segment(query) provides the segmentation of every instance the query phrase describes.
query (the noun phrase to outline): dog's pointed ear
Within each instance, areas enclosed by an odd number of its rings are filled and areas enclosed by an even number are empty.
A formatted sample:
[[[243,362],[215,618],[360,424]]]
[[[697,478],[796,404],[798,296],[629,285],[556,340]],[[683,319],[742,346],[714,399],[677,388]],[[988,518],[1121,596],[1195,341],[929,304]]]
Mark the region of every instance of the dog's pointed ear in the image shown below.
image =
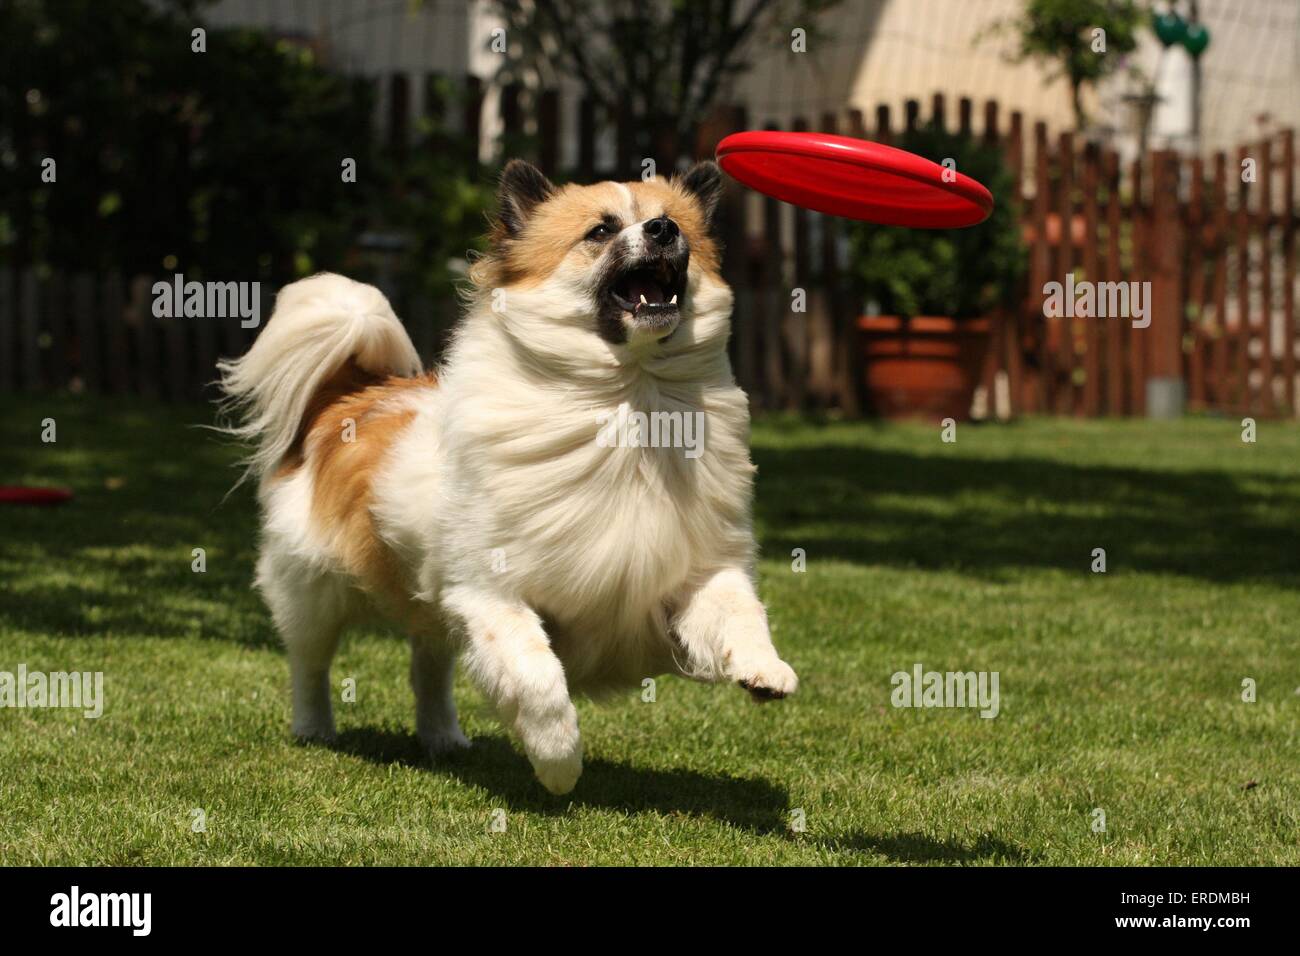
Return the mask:
[[[509,236],[517,236],[522,230],[536,205],[548,198],[556,188],[541,171],[526,161],[514,159],[506,165],[501,175],[498,194],[500,222]]]
[[[677,180],[681,187],[694,196],[704,214],[709,227],[713,229],[715,215],[724,187],[722,171],[716,163],[711,161],[703,161],[695,164]]]

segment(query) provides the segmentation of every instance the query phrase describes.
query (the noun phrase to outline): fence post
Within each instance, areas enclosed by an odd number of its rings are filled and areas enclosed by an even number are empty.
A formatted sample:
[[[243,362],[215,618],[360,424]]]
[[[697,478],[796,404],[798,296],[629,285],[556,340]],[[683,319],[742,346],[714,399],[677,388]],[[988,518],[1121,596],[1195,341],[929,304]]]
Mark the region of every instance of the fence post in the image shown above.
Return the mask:
[[[595,156],[597,132],[597,105],[590,97],[583,97],[579,104],[578,127],[578,171],[581,181],[591,181],[595,173]]]
[[[1293,128],[1282,131],[1283,198],[1281,228],[1283,283],[1283,370],[1285,378],[1286,415],[1297,416],[1296,400],[1296,362],[1295,349],[1297,342],[1295,295],[1296,270],[1295,243],[1297,224],[1294,184],[1295,178],[1295,136]]]
[[[502,142],[497,146],[497,150],[504,150],[507,157],[519,148],[519,139],[523,131],[523,113],[521,99],[523,92],[523,85],[514,81],[501,87],[499,98],[499,111],[502,127]],[[530,159],[536,160],[536,156],[529,156]]]
[[[1208,404],[1207,387],[1206,340],[1204,318],[1206,251],[1205,233],[1204,162],[1198,155],[1191,160],[1191,177],[1187,215],[1187,245],[1188,257],[1187,308],[1184,312],[1188,317],[1192,339],[1192,349],[1188,359],[1188,384],[1189,394],[1188,407],[1193,410],[1203,410]]]
[[[13,392],[16,382],[15,366],[14,362],[17,324],[16,320],[15,271],[10,268],[1,268],[0,273],[0,393]]]
[[[1258,172],[1259,190],[1259,202],[1257,214],[1259,245],[1261,251],[1259,269],[1260,300],[1261,318],[1260,327],[1262,376],[1260,394],[1260,406],[1262,414],[1269,415],[1275,413],[1274,386],[1272,268],[1273,252],[1271,240],[1272,230],[1272,197],[1271,184],[1273,169],[1270,137],[1266,137],[1261,141]]]
[[[103,285],[100,312],[106,331],[107,376],[111,384],[112,392],[119,395],[126,394],[130,389],[131,356],[125,319],[125,306],[126,296],[123,277],[120,273],[113,272],[106,279]]]
[[[1250,395],[1249,376],[1250,299],[1248,278],[1250,273],[1249,222],[1249,186],[1245,178],[1239,174],[1250,157],[1250,147],[1242,145],[1239,149],[1235,173],[1239,181],[1238,198],[1236,212],[1237,293],[1238,311],[1237,322],[1234,329],[1237,385],[1235,392],[1238,409],[1242,412],[1249,412],[1252,404]]]
[[[139,361],[138,367],[139,377],[137,382],[138,394],[154,400],[159,397],[159,378],[158,343],[155,324],[151,306],[151,290],[153,283],[148,276],[137,276],[131,281],[129,297],[130,323],[133,327]]]
[[[1178,209],[1178,156],[1170,150],[1153,154],[1153,231],[1158,240],[1150,248],[1152,269],[1150,308],[1151,323],[1148,333],[1151,342],[1149,372],[1145,390],[1148,417],[1160,419],[1176,418],[1184,413],[1187,397],[1183,369],[1182,341],[1184,328],[1182,289],[1183,231]]]
[[[1024,390],[1024,375],[1022,323],[1026,320],[1023,304],[1017,304],[1007,318],[1008,324],[1004,333],[1007,343],[1008,415],[1014,416],[1022,409]],[[1005,146],[1008,165],[1012,175],[1019,216],[1025,219],[1025,212],[1023,170],[1023,114],[1019,111],[1012,111]],[[1035,294],[1031,289],[1028,298],[1032,301]]]
[[[984,390],[988,419],[995,420],[999,419],[998,387],[998,375],[1006,366],[1007,334],[1011,318],[1008,309],[998,307],[990,317],[990,344],[979,379]],[[985,102],[982,144],[991,149],[998,149],[1000,136],[999,129],[998,104],[994,99]],[[962,97],[959,101],[959,128],[964,136],[973,138],[972,118],[973,102],[969,97]],[[1015,187],[1018,196],[1019,184],[1017,180]]]
[[[186,326],[191,320],[184,316],[175,314],[168,318],[160,319],[158,323],[162,330],[167,366],[165,374],[166,396],[170,401],[179,402],[185,399],[192,380],[192,374],[190,370],[190,359],[193,349],[187,345],[194,341],[193,333],[187,334]]]
[[[558,91],[554,88],[542,90],[538,96],[538,139],[539,143],[538,158],[540,167],[545,174],[552,176],[556,174],[559,161],[560,123],[560,107]]]
[[[477,162],[481,154],[482,115],[484,96],[484,84],[480,78],[471,74],[464,78],[464,96],[462,126],[464,135],[472,148],[471,154]]]
[[[1111,282],[1120,282],[1123,278],[1121,270],[1121,224],[1122,202],[1120,192],[1121,173],[1118,153],[1107,149],[1104,159],[1104,176],[1106,187],[1106,230],[1107,236],[1105,278]],[[1124,347],[1129,321],[1117,320],[1106,323],[1107,355],[1106,361],[1107,411],[1112,417],[1127,414],[1125,383]]]
[[[1150,266],[1148,244],[1152,232],[1147,207],[1144,201],[1145,183],[1143,156],[1133,159],[1130,167],[1131,199],[1129,213],[1132,231],[1132,253],[1127,280],[1139,280],[1145,277]],[[1128,333],[1129,389],[1129,404],[1132,415],[1146,415],[1146,391],[1148,342],[1150,329],[1133,329],[1130,324]]]
[[[1100,276],[1098,247],[1099,239],[1099,208],[1098,199],[1100,172],[1100,149],[1097,143],[1089,143],[1084,147],[1083,200],[1085,227],[1083,254],[1083,269],[1088,281],[1096,284]],[[1095,315],[1084,320],[1085,353],[1083,411],[1086,416],[1093,417],[1100,415],[1101,398],[1100,373],[1101,322],[1111,323],[1121,321],[1119,317],[1109,315],[1103,320]]]
[[[1049,165],[1050,161],[1046,123],[1038,120],[1034,128],[1034,171],[1035,191],[1033,207],[1034,247],[1031,252],[1029,301],[1035,305],[1029,316],[1038,348],[1037,388],[1027,390],[1021,401],[1027,411],[1045,412],[1051,409],[1051,389],[1054,363],[1050,345],[1050,322],[1043,308],[1042,291],[1049,277],[1051,249],[1047,229],[1049,202]]]
[[[19,298],[20,308],[19,330],[21,341],[21,376],[23,389],[30,392],[39,391],[41,384],[41,364],[39,351],[40,317],[39,284],[34,269],[28,268],[21,273]]]
[[[217,318],[210,315],[205,315],[195,320],[190,338],[194,345],[195,372],[194,379],[189,390],[189,397],[197,399],[207,397],[209,386],[216,380],[217,338]]]
[[[69,342],[67,309],[70,299],[70,290],[66,277],[57,273],[42,281],[42,309],[45,319],[46,330],[45,335],[49,353],[47,384],[50,389],[62,389],[69,384],[68,348]]]
[[[410,79],[406,74],[398,72],[391,75],[388,80],[388,139],[390,149],[398,156],[404,156],[409,140],[411,100]]]
[[[1075,149],[1073,132],[1065,131],[1059,134],[1058,145],[1059,178],[1057,199],[1060,230],[1056,253],[1056,268],[1052,278],[1063,283],[1067,275],[1075,272],[1074,217],[1074,185]],[[1053,385],[1059,389],[1052,411],[1058,414],[1071,414],[1077,411],[1076,397],[1074,340],[1077,319],[1070,316],[1068,309],[1054,324],[1055,342],[1059,373]]]
[[[73,280],[72,307],[77,339],[78,371],[87,394],[97,394],[102,388],[101,359],[95,309],[95,278],[92,274],[82,273],[75,276]]]
[[[1223,150],[1214,153],[1214,260],[1215,270],[1213,288],[1216,326],[1211,359],[1213,372],[1211,376],[1213,402],[1221,409],[1229,406],[1228,374],[1227,278],[1229,263],[1230,242],[1226,169],[1227,158]]]
[[[422,78],[422,99],[420,105],[420,115],[429,120],[436,130],[443,130],[447,121],[447,90],[443,75],[434,71],[426,71]]]

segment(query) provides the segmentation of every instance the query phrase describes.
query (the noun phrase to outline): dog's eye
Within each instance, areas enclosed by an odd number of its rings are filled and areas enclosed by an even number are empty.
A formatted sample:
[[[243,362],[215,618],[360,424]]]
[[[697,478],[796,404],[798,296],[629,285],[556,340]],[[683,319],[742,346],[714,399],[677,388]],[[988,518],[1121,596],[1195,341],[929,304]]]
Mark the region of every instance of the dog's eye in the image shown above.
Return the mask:
[[[586,241],[603,241],[614,235],[614,231],[608,224],[602,223],[592,228],[585,236]]]

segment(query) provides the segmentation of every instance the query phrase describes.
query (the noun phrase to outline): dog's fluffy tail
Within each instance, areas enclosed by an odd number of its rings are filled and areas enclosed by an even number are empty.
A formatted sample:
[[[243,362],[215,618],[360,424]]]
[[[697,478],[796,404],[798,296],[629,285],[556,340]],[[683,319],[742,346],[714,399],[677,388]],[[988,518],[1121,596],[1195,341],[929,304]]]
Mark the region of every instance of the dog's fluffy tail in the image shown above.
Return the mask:
[[[245,473],[263,477],[275,469],[295,443],[308,405],[315,393],[351,359],[361,370],[376,375],[412,376],[421,372],[421,362],[412,342],[385,297],[377,288],[335,274],[323,273],[290,284],[280,291],[273,314],[249,351],[240,358],[219,361],[220,385],[227,398],[221,407],[241,420],[221,430],[253,446]]]

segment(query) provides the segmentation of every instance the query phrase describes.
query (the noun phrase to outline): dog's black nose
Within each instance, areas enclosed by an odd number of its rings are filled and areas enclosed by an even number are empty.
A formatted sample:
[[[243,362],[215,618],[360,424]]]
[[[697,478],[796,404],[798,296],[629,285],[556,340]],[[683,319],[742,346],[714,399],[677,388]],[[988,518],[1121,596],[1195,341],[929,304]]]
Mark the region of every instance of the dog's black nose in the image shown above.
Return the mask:
[[[661,245],[666,245],[672,242],[679,234],[679,228],[675,222],[666,216],[662,216],[647,221],[644,226],[645,233]]]

